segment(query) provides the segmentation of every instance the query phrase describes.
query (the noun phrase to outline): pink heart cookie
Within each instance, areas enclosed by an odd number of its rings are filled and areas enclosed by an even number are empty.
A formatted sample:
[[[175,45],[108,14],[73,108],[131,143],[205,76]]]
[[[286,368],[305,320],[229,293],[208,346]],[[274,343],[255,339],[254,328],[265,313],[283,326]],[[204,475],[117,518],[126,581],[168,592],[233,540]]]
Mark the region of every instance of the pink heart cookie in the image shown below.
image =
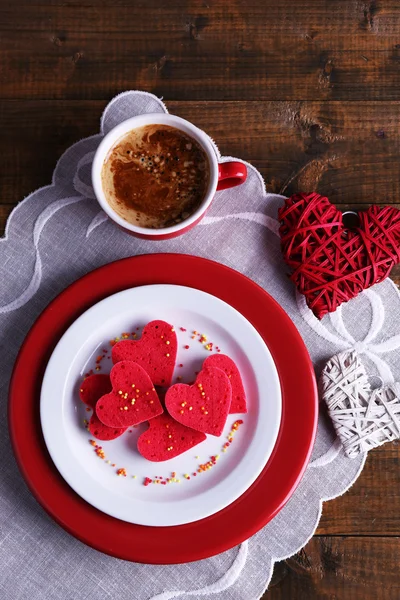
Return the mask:
[[[221,436],[228,415],[231,403],[232,390],[229,378],[220,368],[209,367],[202,370],[198,375],[194,384],[190,386],[185,384],[176,384],[168,389],[165,402],[169,414],[177,421],[193,429],[216,436]]]
[[[102,423],[96,414],[95,410],[96,404],[100,397],[101,397],[111,391],[111,384],[109,376],[104,374],[95,374],[88,377],[81,383],[80,390],[80,399],[88,406],[94,410],[89,422],[89,432],[96,438],[103,441],[109,441],[118,437],[126,431],[126,427],[120,428],[110,427]]]
[[[96,404],[96,414],[102,422],[110,427],[128,427],[156,417],[162,413],[163,409],[152,382],[144,369],[136,363],[129,361],[121,361],[112,368],[110,375],[112,387],[112,392],[102,396]]]
[[[148,460],[155,462],[159,462],[171,459],[183,453],[197,445],[206,439],[206,434],[194,430],[176,421],[165,413],[149,421],[149,428],[138,438],[138,450],[142,456]]]
[[[215,354],[208,357],[203,364],[203,368],[208,367],[215,367],[223,370],[230,380],[232,391],[232,401],[229,413],[247,413],[246,396],[240,373],[234,361],[228,356],[221,354]]]
[[[137,341],[129,340],[123,340],[114,345],[112,352],[112,359],[114,364],[127,360],[135,362],[141,366],[147,373],[155,385],[163,386],[167,386],[171,384],[177,353],[177,339],[174,327],[162,320],[156,320],[148,323],[144,328],[142,334],[141,339]]]

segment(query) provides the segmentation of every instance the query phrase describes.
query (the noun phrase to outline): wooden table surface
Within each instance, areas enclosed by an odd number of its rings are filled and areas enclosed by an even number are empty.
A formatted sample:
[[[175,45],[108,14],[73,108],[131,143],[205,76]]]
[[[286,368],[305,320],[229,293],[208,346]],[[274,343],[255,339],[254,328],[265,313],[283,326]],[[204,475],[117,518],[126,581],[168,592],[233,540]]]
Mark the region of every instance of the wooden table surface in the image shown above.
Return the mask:
[[[100,115],[107,102],[117,93],[129,89],[147,90],[163,97],[170,111],[194,122],[216,139],[222,153],[241,157],[259,168],[270,191],[285,193],[316,190],[346,208],[364,208],[372,203],[400,205],[400,0],[165,0],[66,0],[0,0],[0,216],[2,231],[9,211],[29,192],[50,182],[55,163],[65,149],[79,139],[98,132]],[[359,599],[396,600],[400,598],[399,554],[400,550],[400,446],[394,442],[372,452],[358,481],[347,494],[324,505],[323,515],[315,536],[299,554],[276,565],[271,587],[264,597],[270,600]],[[393,274],[399,283],[399,270]]]

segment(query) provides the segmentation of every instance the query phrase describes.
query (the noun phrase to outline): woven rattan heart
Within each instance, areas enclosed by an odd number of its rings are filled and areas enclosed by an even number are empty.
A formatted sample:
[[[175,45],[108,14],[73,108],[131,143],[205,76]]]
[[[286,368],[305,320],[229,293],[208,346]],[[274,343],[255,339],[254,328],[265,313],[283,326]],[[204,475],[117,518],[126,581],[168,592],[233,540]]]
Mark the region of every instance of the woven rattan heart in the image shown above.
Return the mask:
[[[328,406],[329,413],[346,454],[350,458],[355,458],[359,453],[368,451],[387,442],[400,438],[400,383],[395,383],[371,391],[366,370],[358,354],[353,350],[349,350],[333,356],[326,364],[321,375],[320,384],[321,393]]]
[[[284,259],[292,270],[291,278],[300,293],[304,294],[308,305],[320,320],[327,312],[333,312],[343,303],[353,298],[363,290],[385,279],[394,265],[400,262],[400,211],[392,207],[371,206],[368,210],[358,213],[360,223],[357,228],[349,229],[344,226],[342,213],[325,197],[313,193],[292,195],[279,210],[281,245]]]

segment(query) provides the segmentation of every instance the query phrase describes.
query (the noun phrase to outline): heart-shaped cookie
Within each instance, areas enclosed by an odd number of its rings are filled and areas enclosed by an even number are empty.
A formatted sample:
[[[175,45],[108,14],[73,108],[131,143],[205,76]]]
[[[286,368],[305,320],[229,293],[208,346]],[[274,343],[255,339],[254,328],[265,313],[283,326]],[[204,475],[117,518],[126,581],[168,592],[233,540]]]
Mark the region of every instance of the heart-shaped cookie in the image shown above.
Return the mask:
[[[165,413],[149,421],[149,428],[138,438],[138,450],[143,457],[154,462],[159,462],[171,459],[183,453],[197,445],[206,439],[206,434],[194,430],[176,421]]]
[[[363,290],[386,278],[394,265],[400,262],[400,211],[393,207],[381,207],[374,205],[367,210],[358,212],[359,226],[354,228],[346,228],[343,223],[343,214],[324,197],[312,192],[312,194],[296,194],[290,197],[279,211],[281,245],[284,259],[292,270],[291,278],[300,293],[305,295],[307,304],[320,320],[327,312],[333,312],[343,303],[353,298]]]
[[[208,367],[199,372],[194,385],[176,384],[168,389],[165,400],[166,407],[170,415],[177,421],[195,430],[217,436],[221,435],[230,409],[232,390],[228,376],[220,368]]]
[[[109,441],[118,437],[126,431],[126,428],[120,428],[110,427],[102,423],[96,414],[95,410],[96,404],[100,397],[110,392],[112,387],[109,376],[104,374],[95,374],[86,378],[80,385],[80,399],[88,406],[94,410],[89,422],[89,431],[95,438],[104,441]]]
[[[111,369],[110,378],[113,392],[103,395],[96,404],[96,414],[102,422],[110,427],[128,427],[156,417],[162,413],[163,409],[152,382],[144,369],[136,363],[129,361],[121,361]]]
[[[229,413],[247,413],[246,396],[240,373],[234,361],[229,357],[223,354],[213,354],[206,359],[203,364],[203,368],[210,367],[215,367],[223,370],[230,380],[230,382],[232,389],[232,399]]]
[[[123,340],[115,344],[112,350],[112,359],[114,364],[127,360],[135,362],[141,366],[147,373],[155,385],[162,386],[168,386],[171,384],[177,353],[177,339],[174,327],[162,320],[156,320],[148,323],[144,328],[142,334],[141,339],[137,341],[129,340]]]

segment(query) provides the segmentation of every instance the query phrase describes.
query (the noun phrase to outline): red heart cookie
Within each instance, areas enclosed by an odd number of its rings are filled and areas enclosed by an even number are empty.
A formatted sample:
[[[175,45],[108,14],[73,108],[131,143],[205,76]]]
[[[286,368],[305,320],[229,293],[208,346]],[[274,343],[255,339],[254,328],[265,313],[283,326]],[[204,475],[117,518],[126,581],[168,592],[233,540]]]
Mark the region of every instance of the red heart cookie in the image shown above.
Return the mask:
[[[94,410],[89,422],[89,432],[96,438],[103,441],[109,441],[118,437],[126,431],[126,428],[119,428],[109,427],[101,422],[97,416],[95,410],[96,404],[100,397],[110,392],[111,388],[111,384],[109,376],[104,374],[95,374],[88,377],[81,383],[80,390],[80,399],[88,406]]]
[[[138,438],[138,450],[143,457],[154,462],[159,462],[171,459],[183,453],[192,448],[206,439],[206,434],[196,431],[177,422],[171,417],[165,413],[149,421],[149,428]]]
[[[312,194],[296,194],[285,201],[285,205],[279,210],[281,245],[284,259],[292,270],[291,279],[295,284],[299,292],[305,296],[307,304],[320,320],[327,312],[333,312],[343,303],[358,295],[361,291],[385,279],[394,265],[400,262],[400,211],[393,207],[381,207],[374,205],[367,210],[358,212],[359,225],[354,228],[346,228],[343,223],[343,214],[325,197],[313,192]]]
[[[96,404],[96,414],[102,422],[110,427],[128,427],[156,417],[162,413],[163,409],[151,380],[143,368],[134,362],[124,361],[118,363],[111,369],[110,377],[112,388],[112,392],[102,396]]]
[[[177,352],[177,339],[174,327],[164,321],[156,320],[148,323],[144,328],[142,334],[141,339],[137,341],[127,340],[123,340],[114,345],[112,352],[112,359],[114,364],[127,360],[135,362],[141,366],[147,373],[155,385],[163,386],[167,386],[171,384]]]
[[[202,370],[198,375],[194,384],[190,386],[185,384],[176,384],[169,388],[166,394],[165,404],[168,411],[175,420],[195,430],[217,436],[221,435],[230,409],[232,392],[229,378],[220,368],[209,367]]]
[[[232,399],[229,413],[247,413],[246,397],[240,373],[234,361],[228,356],[221,354],[215,354],[208,357],[203,364],[203,368],[210,367],[215,367],[223,370],[230,380],[230,382],[232,389]]]

